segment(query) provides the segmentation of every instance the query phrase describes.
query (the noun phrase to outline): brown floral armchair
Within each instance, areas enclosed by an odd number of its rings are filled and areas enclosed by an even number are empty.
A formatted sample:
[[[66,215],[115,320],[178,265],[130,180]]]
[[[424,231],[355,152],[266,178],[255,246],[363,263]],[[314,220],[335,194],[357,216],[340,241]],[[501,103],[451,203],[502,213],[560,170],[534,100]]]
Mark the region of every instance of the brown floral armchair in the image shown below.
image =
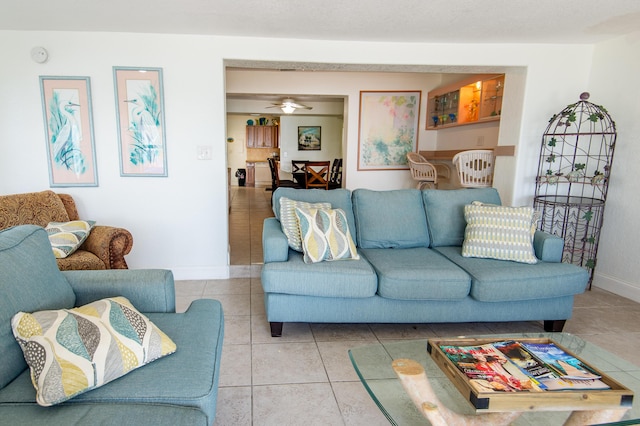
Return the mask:
[[[40,192],[6,195],[0,197],[0,230],[17,225],[30,224],[46,227],[49,222],[66,222],[74,220],[80,220],[73,198],[67,194],[58,194],[50,190]],[[77,251],[65,258],[57,259],[58,267],[62,270],[69,270],[128,269],[124,256],[130,252],[133,244],[132,235],[126,229],[108,226],[95,225],[92,229],[88,237]]]

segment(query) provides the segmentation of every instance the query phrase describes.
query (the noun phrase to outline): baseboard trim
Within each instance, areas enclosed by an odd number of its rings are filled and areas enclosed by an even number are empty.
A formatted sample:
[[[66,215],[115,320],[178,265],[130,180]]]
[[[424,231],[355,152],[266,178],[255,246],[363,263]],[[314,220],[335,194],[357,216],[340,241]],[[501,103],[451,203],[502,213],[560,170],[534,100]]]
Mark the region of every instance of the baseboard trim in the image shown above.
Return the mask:
[[[608,275],[597,273],[594,273],[593,286],[616,294],[640,303],[640,288],[633,284]]]

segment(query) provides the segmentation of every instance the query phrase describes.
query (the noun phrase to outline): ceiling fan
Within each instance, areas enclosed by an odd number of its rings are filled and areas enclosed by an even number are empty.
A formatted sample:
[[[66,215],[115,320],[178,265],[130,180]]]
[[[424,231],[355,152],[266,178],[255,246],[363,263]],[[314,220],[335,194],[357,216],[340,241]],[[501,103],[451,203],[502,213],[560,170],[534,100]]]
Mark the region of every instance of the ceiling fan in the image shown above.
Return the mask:
[[[297,109],[302,109],[311,110],[312,107],[297,103],[291,98],[286,98],[280,103],[273,103],[273,105],[266,108],[281,108],[284,113],[288,114],[292,113]]]

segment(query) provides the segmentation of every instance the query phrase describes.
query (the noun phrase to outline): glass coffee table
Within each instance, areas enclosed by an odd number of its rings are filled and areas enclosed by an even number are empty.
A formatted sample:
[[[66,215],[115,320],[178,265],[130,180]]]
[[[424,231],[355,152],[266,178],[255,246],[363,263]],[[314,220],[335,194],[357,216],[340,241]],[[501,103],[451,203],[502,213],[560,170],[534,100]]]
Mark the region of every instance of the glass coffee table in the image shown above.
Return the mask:
[[[415,360],[422,365],[436,394],[443,405],[461,414],[474,414],[475,410],[433,360],[427,350],[427,340],[392,341],[349,349],[349,356],[356,371],[368,393],[392,425],[424,425],[428,422],[420,413],[404,390],[392,367],[392,360],[403,358]],[[576,336],[566,333],[512,333],[502,335],[498,334],[489,336],[498,340],[520,338],[550,338],[574,353],[586,362],[634,392],[634,404],[625,414],[620,425],[640,424],[640,368]],[[570,411],[525,411],[512,425],[562,425],[569,415]]]

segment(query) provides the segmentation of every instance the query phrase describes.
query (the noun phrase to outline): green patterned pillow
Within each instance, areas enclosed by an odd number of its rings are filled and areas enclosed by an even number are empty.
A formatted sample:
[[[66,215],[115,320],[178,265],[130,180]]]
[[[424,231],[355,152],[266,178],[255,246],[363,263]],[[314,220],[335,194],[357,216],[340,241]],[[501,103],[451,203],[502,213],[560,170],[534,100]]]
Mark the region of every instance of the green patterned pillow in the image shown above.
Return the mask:
[[[305,263],[315,263],[323,261],[330,261],[348,259],[360,259],[351,236],[344,211],[340,209],[329,209],[303,208],[297,207],[295,211],[299,224]]]
[[[301,252],[303,251],[298,221],[295,210],[297,207],[306,208],[331,209],[331,204],[326,202],[318,203],[311,203],[293,200],[285,197],[280,197],[280,221],[282,229],[288,240],[289,246],[294,250]]]
[[[50,310],[31,313],[18,312],[11,320],[13,333],[21,348],[31,373],[31,379],[37,393],[36,400],[39,405],[48,406],[57,404],[105,384],[159,358],[175,352],[176,344],[154,325],[150,320],[136,310],[125,297],[103,299],[74,309]]]
[[[75,252],[86,239],[95,223],[95,221],[86,221],[77,220],[68,222],[50,222],[45,228],[48,234],[53,251],[56,258],[65,258]]]
[[[510,207],[484,204],[476,201],[464,207],[464,214],[466,222],[465,236],[462,248],[462,256],[467,257],[492,258],[532,264],[537,262],[533,246],[533,236],[536,229],[537,215],[534,209],[530,207]]]

